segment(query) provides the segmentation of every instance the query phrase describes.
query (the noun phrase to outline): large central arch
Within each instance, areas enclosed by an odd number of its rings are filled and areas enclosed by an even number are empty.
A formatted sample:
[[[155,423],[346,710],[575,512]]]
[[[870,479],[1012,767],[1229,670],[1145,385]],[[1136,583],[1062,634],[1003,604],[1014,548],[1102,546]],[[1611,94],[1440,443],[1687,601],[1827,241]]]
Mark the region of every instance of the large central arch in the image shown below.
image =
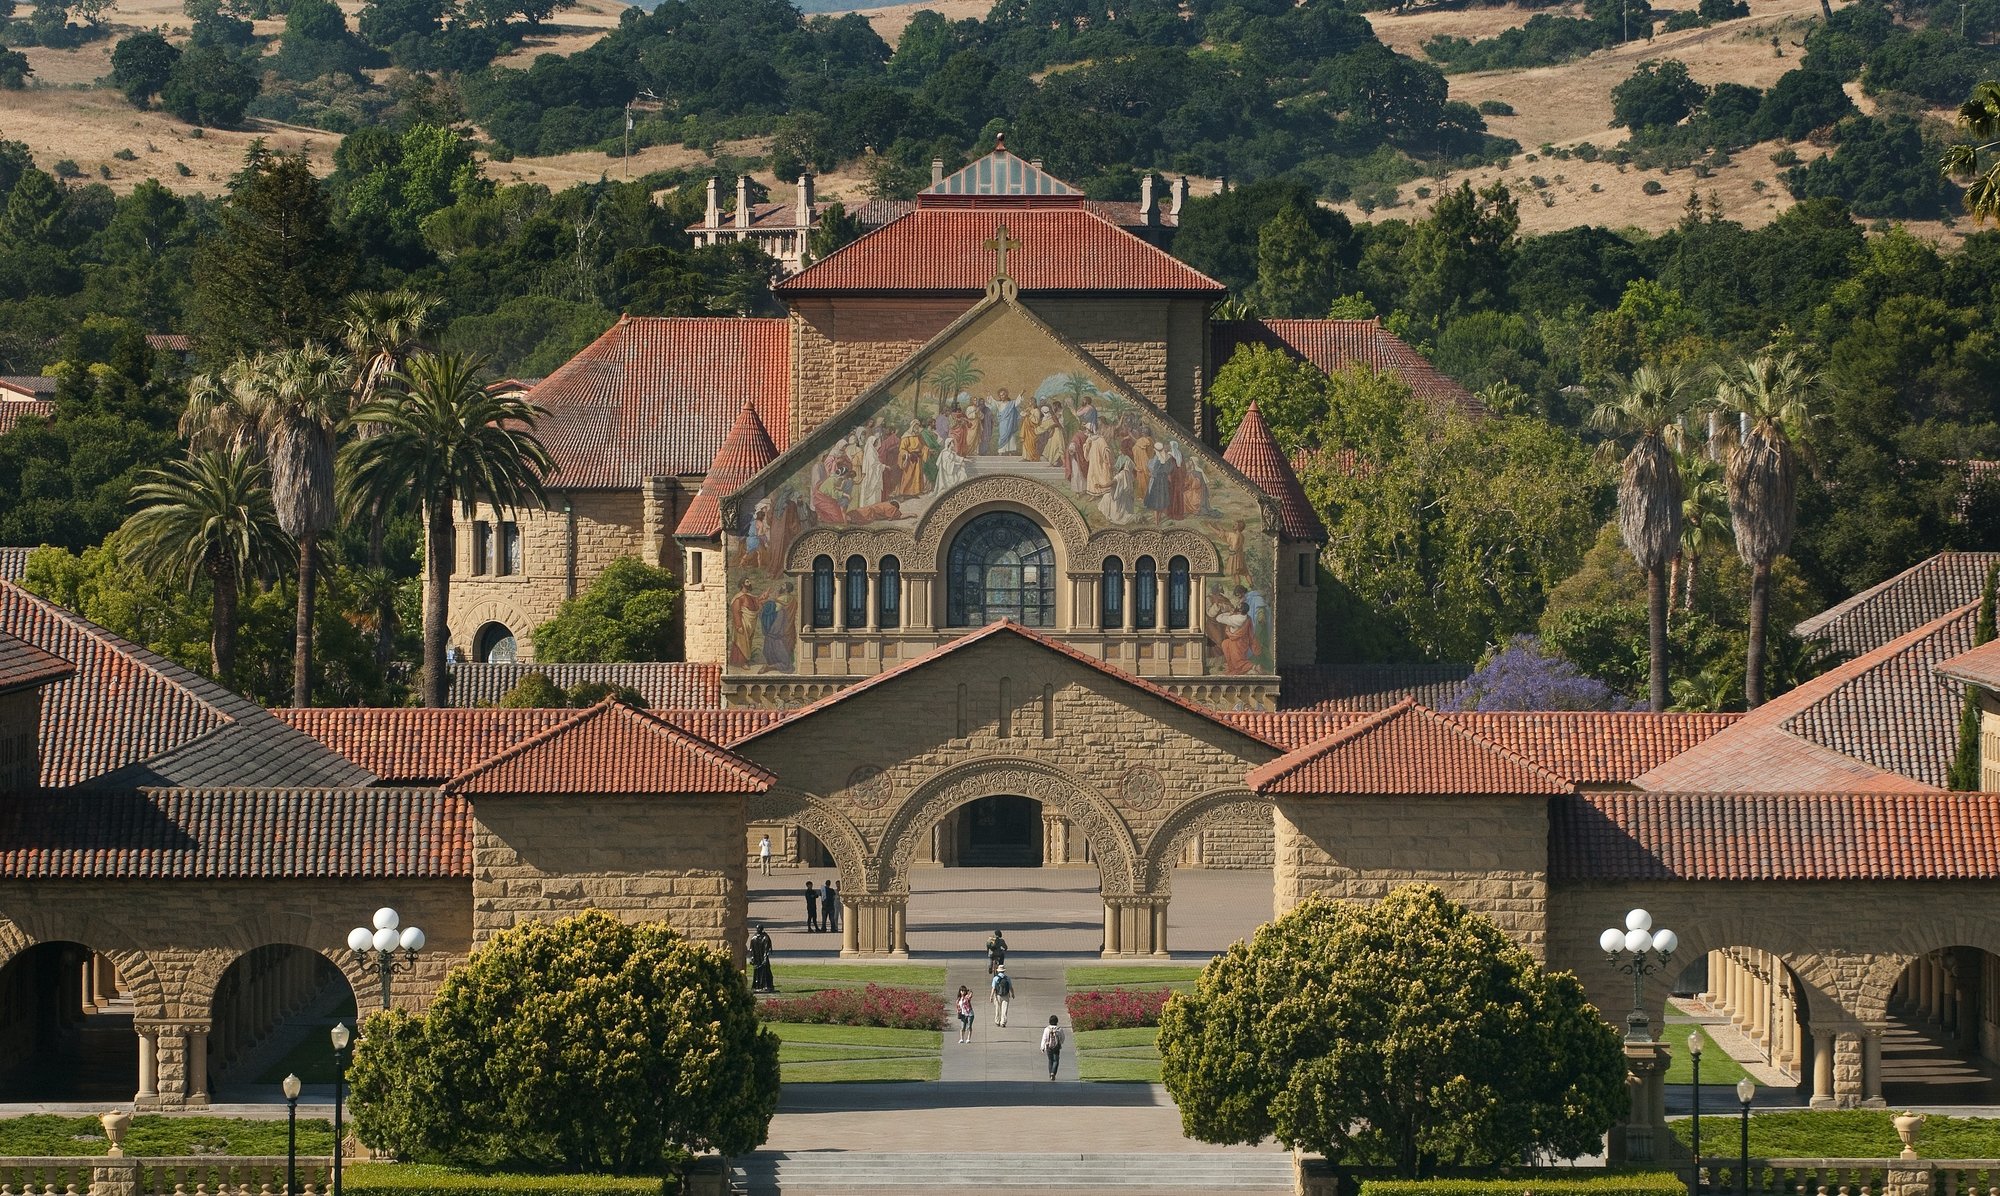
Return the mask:
[[[874,864],[873,891],[907,897],[911,865],[930,828],[948,813],[979,798],[998,795],[1017,795],[1032,798],[1064,816],[1086,836],[1099,867],[1104,896],[1128,896],[1139,891],[1135,867],[1140,857],[1134,835],[1114,805],[1102,795],[1056,766],[1028,759],[1008,757],[965,762],[942,770],[918,785],[898,807],[887,824]]]

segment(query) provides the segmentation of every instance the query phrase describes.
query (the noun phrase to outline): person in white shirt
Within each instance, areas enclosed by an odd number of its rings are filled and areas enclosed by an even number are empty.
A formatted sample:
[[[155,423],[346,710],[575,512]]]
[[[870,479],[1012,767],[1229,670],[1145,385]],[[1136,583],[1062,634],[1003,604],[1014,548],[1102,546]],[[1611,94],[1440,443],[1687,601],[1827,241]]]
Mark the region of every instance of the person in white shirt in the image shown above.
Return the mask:
[[[768,835],[764,835],[760,840],[759,855],[762,874],[768,876],[770,872],[771,857],[772,855],[771,842]]]
[[[991,983],[992,999],[996,1025],[1002,1027],[1006,1026],[1009,1006],[1013,992],[1013,984],[1003,965],[998,967]]]
[[[1053,1082],[1057,1077],[1064,1034],[1058,1023],[1057,1015],[1052,1014],[1041,1036],[1041,1048],[1047,1056],[1049,1067],[1049,1079]]]

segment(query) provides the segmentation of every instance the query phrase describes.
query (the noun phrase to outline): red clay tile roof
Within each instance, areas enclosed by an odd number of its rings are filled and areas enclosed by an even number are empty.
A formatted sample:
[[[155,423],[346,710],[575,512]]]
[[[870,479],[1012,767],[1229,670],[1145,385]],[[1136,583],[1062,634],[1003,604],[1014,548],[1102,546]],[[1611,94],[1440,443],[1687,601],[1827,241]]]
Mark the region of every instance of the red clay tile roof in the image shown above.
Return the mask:
[[[2000,552],[1945,552],[1934,556],[1795,625],[1794,632],[1801,637],[1822,639],[1836,653],[1847,658],[1865,654],[1981,597],[1986,574],[2000,559]]]
[[[0,579],[8,582],[19,583],[24,575],[27,558],[38,549],[24,546],[0,547]]]
[[[1784,881],[2000,879],[2000,794],[1882,793],[1584,793],[1551,802],[1550,882],[1757,880]]]
[[[1946,677],[2000,693],[2000,640],[1995,640],[1964,653],[1954,656],[1935,666],[1935,671]]]
[[[72,663],[12,635],[0,631],[0,692],[42,686],[73,674],[77,670]]]
[[[448,700],[453,707],[474,707],[498,703],[527,673],[540,672],[561,689],[569,690],[586,683],[602,683],[636,691],[649,709],[707,709],[721,706],[721,665],[713,663],[691,662],[639,662],[599,664],[504,663],[459,663],[452,667]]]
[[[145,335],[145,340],[148,346],[154,350],[179,353],[191,353],[193,348],[191,337],[187,334],[157,333]]]
[[[1732,726],[1634,780],[1640,788],[1658,791],[1703,792],[1928,791],[1940,788],[1944,769],[1954,751],[1962,691],[1931,673],[1931,667],[1969,646],[1974,604],[1946,615],[1765,703]]]
[[[1571,792],[1571,785],[1558,775],[1469,730],[1445,716],[1406,700],[1390,709],[1352,724],[1319,741],[1251,771],[1246,782],[1253,791],[1266,794],[1327,795],[1557,794]]]
[[[1022,292],[1065,291],[1175,292],[1220,295],[1226,288],[1147,242],[1079,207],[979,207],[919,208],[853,242],[775,286],[780,296],[843,292],[982,292],[995,274],[995,254],[983,246],[1003,223],[1020,246],[1008,256],[1008,270]]]
[[[444,792],[458,794],[551,794],[555,795],[764,793],[775,781],[773,774],[663,720],[608,698],[446,782]]]
[[[276,718],[259,705],[11,584],[0,581],[0,630],[76,665],[76,671],[44,690],[40,727],[40,780],[49,789],[90,783],[100,787],[154,785],[366,785],[374,777]]]
[[[1280,531],[1282,538],[1290,541],[1323,543],[1327,537],[1326,530],[1304,493],[1284,454],[1277,445],[1257,405],[1253,400],[1222,455],[1224,459],[1277,501],[1280,512]]]
[[[1744,716],[1732,713],[1573,712],[1479,712],[1441,712],[1442,716],[1580,786],[1621,785],[1689,750],[1736,723]]]
[[[1171,211],[1170,194],[1156,191],[1154,223],[1148,224],[1144,218],[1143,210],[1137,200],[1085,200],[1083,206],[1086,211],[1135,235],[1145,236],[1148,230],[1173,229],[1179,226],[1179,215]],[[865,230],[880,227],[911,212],[917,206],[914,200],[876,199],[849,210]],[[695,224],[690,230],[701,227]]]
[[[55,401],[48,399],[0,399],[0,435],[10,432],[25,418],[53,419],[56,409]]]
[[[1225,720],[1218,711],[1189,700],[1145,678],[1125,672],[1059,640],[1004,618],[934,648],[925,654],[872,675],[816,701],[790,711],[777,723],[749,732],[730,746],[740,749],[744,744],[936,662],[944,657],[1002,635],[1012,635],[1069,658],[1103,674],[1268,747],[1283,747],[1254,729]]]
[[[53,399],[59,387],[58,379],[48,376],[0,376],[0,401],[28,401]]]
[[[1371,712],[1386,709],[1408,698],[1435,711],[1455,707],[1473,667],[1461,664],[1420,662],[1397,664],[1322,664],[1281,668],[1280,708],[1290,710]]]
[[[430,790],[354,788],[175,788],[120,792],[72,790],[60,793],[10,794],[0,805],[0,877],[19,880],[132,879],[325,879],[464,878],[470,875],[470,814],[465,802]]]
[[[1312,744],[1369,716],[1360,712],[1270,711],[1247,710],[1243,711],[1217,711],[1214,715],[1218,720],[1243,729],[1288,752]]]
[[[1380,319],[1269,319],[1214,321],[1211,326],[1213,365],[1219,370],[1243,345],[1260,345],[1281,349],[1331,374],[1360,362],[1379,372],[1395,374],[1411,387],[1413,394],[1437,407],[1449,407],[1475,419],[1487,415],[1486,408],[1469,390],[1436,369],[1406,343],[1383,328]]]
[[[528,398],[544,410],[535,428],[556,466],[548,481],[551,489],[638,489],[647,477],[704,475],[745,403],[751,404],[782,447],[789,430],[790,359],[788,322],[782,319],[625,317],[533,389]]]
[[[720,500],[735,491],[777,457],[778,452],[752,404],[745,403],[710,466],[700,489],[675,530],[675,536],[693,539],[709,539],[721,533]]]

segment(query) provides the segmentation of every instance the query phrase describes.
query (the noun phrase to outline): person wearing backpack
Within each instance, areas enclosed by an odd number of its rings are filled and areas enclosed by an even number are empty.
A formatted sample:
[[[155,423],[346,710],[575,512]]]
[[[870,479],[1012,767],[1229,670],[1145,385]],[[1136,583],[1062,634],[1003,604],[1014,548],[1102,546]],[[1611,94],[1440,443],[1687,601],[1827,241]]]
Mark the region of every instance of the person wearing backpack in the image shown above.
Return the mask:
[[[1041,1037],[1041,1048],[1047,1056],[1049,1068],[1049,1080],[1056,1081],[1064,1038],[1064,1033],[1058,1023],[1057,1015],[1051,1014]]]
[[[996,1026],[1006,1027],[1009,1004],[1013,995],[1013,982],[1006,972],[1004,965],[999,965],[991,983],[993,1006]]]

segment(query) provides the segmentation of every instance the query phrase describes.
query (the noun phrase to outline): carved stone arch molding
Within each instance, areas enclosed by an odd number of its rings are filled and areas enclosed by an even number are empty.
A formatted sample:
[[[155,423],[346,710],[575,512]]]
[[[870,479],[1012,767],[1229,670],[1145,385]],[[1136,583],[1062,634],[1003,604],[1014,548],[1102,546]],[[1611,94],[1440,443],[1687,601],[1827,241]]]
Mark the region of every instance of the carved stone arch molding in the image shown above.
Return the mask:
[[[988,507],[1009,507],[1031,513],[1049,528],[1062,562],[1073,561],[1085,548],[1090,537],[1089,527],[1073,503],[1055,490],[1028,477],[1013,475],[991,475],[972,479],[947,492],[921,516],[913,535],[915,559],[926,569],[942,567],[945,540],[967,517]]]
[[[2000,917],[1926,911],[1924,918],[1894,918],[1894,941],[1880,944],[1881,952],[1873,956],[1859,979],[1855,1000],[1855,1014],[1863,1020],[1885,1020],[1888,1016],[1888,1002],[1894,986],[1909,965],[1935,951],[1955,947],[1975,947],[2000,956]]]
[[[747,804],[750,822],[791,822],[811,833],[833,855],[843,891],[859,894],[867,890],[869,853],[865,839],[853,823],[827,799],[806,791],[779,785],[764,794],[752,796]]]
[[[1187,840],[1207,829],[1245,814],[1261,815],[1269,820],[1275,807],[1272,801],[1241,788],[1228,788],[1202,793],[1173,810],[1150,838],[1143,859],[1142,880],[1145,892],[1166,897],[1171,893],[1171,876],[1175,859]]]
[[[1857,985],[1847,977],[1853,975],[1852,954],[1838,950],[1815,950],[1799,945],[1800,928],[1789,919],[1767,918],[1754,913],[1708,908],[1690,916],[1667,919],[1655,904],[1652,908],[1660,922],[1671,925],[1681,939],[1671,966],[1645,980],[1645,1003],[1651,1017],[1664,1018],[1669,986],[1685,968],[1714,949],[1741,948],[1764,950],[1776,955],[1797,980],[1806,1015],[1815,1028],[1831,1027],[1861,1020],[1856,1001]],[[1605,908],[1622,910],[1630,907],[1631,902],[1611,898]],[[1613,1016],[1629,1002],[1629,991],[1624,999],[1606,1008]],[[1618,921],[1612,913],[1605,925]],[[1617,983],[1629,987],[1629,982],[1620,979]],[[1623,992],[1627,989],[1613,988],[1606,991]]]
[[[344,944],[345,931],[330,930],[323,919],[302,914],[275,911],[231,924],[225,945],[201,951],[194,958],[182,982],[183,1001],[204,1015],[212,1009],[215,993],[225,972],[250,952],[273,946],[291,947],[321,956],[342,974],[363,1010],[369,1007],[369,1001],[379,1001],[379,973],[365,967]]]
[[[46,943],[73,942],[97,951],[112,962],[122,987],[134,999],[136,1012],[141,1016],[161,1016],[167,1007],[168,996],[153,959],[144,950],[100,947],[97,942],[98,934],[85,932],[83,927],[42,925],[35,929],[0,916],[0,969],[30,948]]]
[[[907,893],[910,867],[923,836],[947,813],[982,797],[1016,794],[1041,801],[1049,810],[1061,814],[1083,833],[1099,866],[1101,890],[1107,896],[1133,895],[1138,852],[1133,833],[1110,800],[1056,767],[1031,760],[1005,757],[970,761],[947,768],[916,787],[898,806],[888,825],[875,863],[877,891]]]
[[[896,555],[905,572],[912,572],[911,560],[918,550],[915,542],[909,533],[896,529],[874,529],[819,527],[800,536],[787,551],[787,570],[796,573],[810,572],[815,558],[824,555],[832,559],[837,572],[843,568],[848,558],[858,554],[866,560],[871,571],[877,568],[885,555]]]
[[[1069,569],[1077,574],[1101,572],[1106,557],[1117,556],[1128,570],[1140,556],[1152,556],[1161,575],[1165,575],[1172,557],[1181,555],[1188,560],[1190,572],[1195,575],[1220,573],[1220,558],[1214,545],[1199,534],[1187,529],[1108,529],[1095,533],[1081,551],[1072,558]]]

